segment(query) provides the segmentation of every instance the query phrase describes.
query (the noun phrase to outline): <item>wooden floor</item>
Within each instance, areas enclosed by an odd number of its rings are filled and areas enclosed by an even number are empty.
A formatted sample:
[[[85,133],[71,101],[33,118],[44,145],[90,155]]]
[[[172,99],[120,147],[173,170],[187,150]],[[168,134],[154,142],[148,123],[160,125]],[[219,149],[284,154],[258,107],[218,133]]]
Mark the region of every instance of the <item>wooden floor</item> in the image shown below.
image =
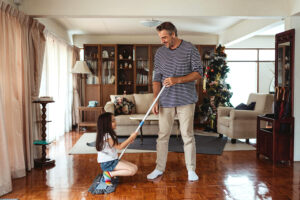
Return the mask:
[[[222,156],[197,154],[197,169],[196,171],[199,176],[199,181],[195,182],[188,182],[183,153],[169,153],[166,171],[163,176],[154,181],[148,181],[145,176],[154,169],[155,165],[156,153],[148,153],[124,154],[123,159],[130,161],[138,165],[139,169],[137,174],[132,177],[121,177],[120,182],[115,192],[107,195],[92,195],[87,191],[96,175],[100,172],[100,168],[96,160],[96,155],[68,155],[68,151],[80,137],[82,133],[71,132],[49,147],[49,152],[50,158],[56,159],[56,166],[49,169],[35,169],[28,173],[26,177],[13,180],[13,192],[1,197],[1,198],[36,199],[128,199],[147,199],[151,200],[160,199],[239,199],[243,200],[260,199],[300,199],[300,162],[296,162],[291,166],[281,164],[274,166],[271,161],[263,158],[257,159],[255,151],[243,151],[223,152]]]

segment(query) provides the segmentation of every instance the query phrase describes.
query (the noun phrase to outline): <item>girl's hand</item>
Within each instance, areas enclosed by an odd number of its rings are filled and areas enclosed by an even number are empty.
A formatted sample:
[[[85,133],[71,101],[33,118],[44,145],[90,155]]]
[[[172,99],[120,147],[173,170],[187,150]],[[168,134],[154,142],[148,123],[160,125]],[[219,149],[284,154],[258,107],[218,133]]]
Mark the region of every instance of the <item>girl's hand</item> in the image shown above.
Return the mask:
[[[130,142],[132,143],[134,141],[138,134],[138,132],[133,132],[130,136]]]

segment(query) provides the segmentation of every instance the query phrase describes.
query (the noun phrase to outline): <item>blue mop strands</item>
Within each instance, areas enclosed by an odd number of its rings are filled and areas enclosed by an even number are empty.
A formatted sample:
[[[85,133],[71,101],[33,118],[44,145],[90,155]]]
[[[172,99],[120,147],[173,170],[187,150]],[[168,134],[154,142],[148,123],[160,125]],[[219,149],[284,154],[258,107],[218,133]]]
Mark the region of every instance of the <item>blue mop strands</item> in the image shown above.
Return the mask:
[[[150,113],[152,109],[158,100],[161,94],[165,88],[167,86],[163,86],[159,93],[148,110],[143,119],[140,123],[135,132],[138,132],[142,126],[143,126],[144,122]],[[121,153],[119,157],[119,161],[127,149],[130,144],[128,145],[127,145]]]

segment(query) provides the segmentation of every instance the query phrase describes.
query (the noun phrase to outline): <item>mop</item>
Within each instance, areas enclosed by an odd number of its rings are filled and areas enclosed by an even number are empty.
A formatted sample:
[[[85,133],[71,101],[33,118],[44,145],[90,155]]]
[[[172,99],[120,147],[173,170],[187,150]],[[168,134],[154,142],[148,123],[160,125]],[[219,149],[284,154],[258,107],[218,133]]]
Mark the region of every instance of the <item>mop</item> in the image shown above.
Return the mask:
[[[101,182],[102,176],[103,176],[101,172],[94,180],[93,183],[90,187],[88,191],[92,193],[93,194],[106,194],[114,192],[116,188],[118,181],[117,179],[113,179],[112,182],[113,183],[112,186],[107,186],[105,182]],[[159,93],[148,110],[143,119],[140,123],[135,131],[136,132],[138,132],[142,126],[143,126],[144,122],[150,113],[152,109],[158,100],[159,98],[166,86],[163,86]],[[121,160],[122,157],[126,151],[130,144],[128,144],[123,150],[120,155],[118,159],[119,160]],[[87,143],[88,146],[95,146],[95,142],[92,143],[94,144]]]

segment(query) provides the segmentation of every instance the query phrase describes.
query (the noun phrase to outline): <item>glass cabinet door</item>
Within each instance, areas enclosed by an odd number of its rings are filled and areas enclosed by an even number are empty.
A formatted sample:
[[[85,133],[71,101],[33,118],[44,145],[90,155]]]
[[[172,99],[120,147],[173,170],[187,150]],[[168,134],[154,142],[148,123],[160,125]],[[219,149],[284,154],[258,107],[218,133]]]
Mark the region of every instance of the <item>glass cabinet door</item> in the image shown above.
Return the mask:
[[[144,46],[136,46],[136,92],[139,93],[148,93],[149,75],[150,68],[148,44]]]
[[[118,49],[117,50],[118,54],[117,61],[117,74],[118,86],[117,93],[120,94],[133,94],[134,92],[134,65],[133,67],[134,61],[134,52],[133,45],[118,45]]]
[[[86,45],[84,48],[84,59],[86,62],[92,74],[89,74],[87,75],[86,84],[99,84],[98,73],[98,45]]]
[[[115,84],[115,47],[113,46],[102,46],[101,54],[102,60],[102,70],[101,74],[102,84]]]

